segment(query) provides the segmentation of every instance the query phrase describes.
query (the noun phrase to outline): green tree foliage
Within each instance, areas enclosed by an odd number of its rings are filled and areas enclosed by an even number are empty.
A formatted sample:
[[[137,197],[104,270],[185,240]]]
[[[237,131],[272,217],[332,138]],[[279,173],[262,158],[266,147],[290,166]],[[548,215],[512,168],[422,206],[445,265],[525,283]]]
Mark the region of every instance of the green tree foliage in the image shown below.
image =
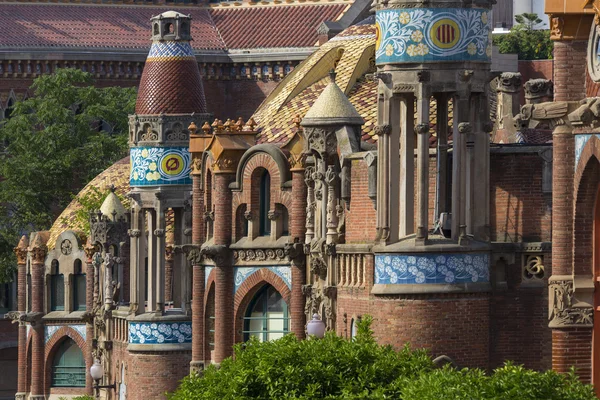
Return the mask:
[[[52,75],[44,75],[35,79],[31,89],[33,96],[14,105],[10,118],[0,125],[0,141],[3,145],[3,152],[0,157],[0,265],[0,281],[10,279],[15,265],[12,249],[19,240],[19,236],[30,231],[49,229],[53,221],[79,190],[96,175],[127,154],[128,114],[134,111],[136,94],[134,88],[95,88],[91,74],[75,69],[59,69]]]
[[[517,53],[519,60],[528,60],[553,59],[553,51],[554,45],[550,37],[550,30],[536,29],[541,27],[542,21],[536,13],[526,13],[515,16],[517,24],[506,34],[493,36],[494,45],[498,46],[500,53],[504,54],[509,53]]]
[[[376,344],[370,329],[371,318],[364,318],[359,324],[357,337],[350,342],[329,332],[321,341],[313,339],[300,341],[290,334],[276,341],[260,343],[252,338],[248,343],[235,345],[235,357],[224,360],[219,368],[210,365],[202,375],[193,374],[185,378],[175,392],[168,395],[169,400],[232,399],[332,399],[463,400],[596,400],[592,386],[581,384],[574,373],[562,375],[552,372],[538,373],[510,363],[488,375],[478,369],[454,369],[448,366],[437,370],[430,358],[424,350],[412,350],[407,346],[397,352],[390,347]]]

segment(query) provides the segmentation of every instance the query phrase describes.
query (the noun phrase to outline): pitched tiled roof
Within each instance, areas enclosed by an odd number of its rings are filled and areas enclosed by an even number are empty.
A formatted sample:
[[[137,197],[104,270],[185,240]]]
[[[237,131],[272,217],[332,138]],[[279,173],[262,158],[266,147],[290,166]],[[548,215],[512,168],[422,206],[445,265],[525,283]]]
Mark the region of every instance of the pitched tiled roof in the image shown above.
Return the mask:
[[[91,192],[94,186],[102,192],[114,184],[115,192],[123,198],[124,198],[123,205],[126,209],[129,207],[128,199],[126,195],[129,191],[129,179],[130,169],[129,156],[117,162],[97,176],[90,182],[79,192],[78,196],[83,196]],[[54,223],[50,230],[50,237],[47,244],[48,248],[53,248],[58,237],[66,230],[82,231],[83,227],[81,223],[76,217],[76,213],[81,207],[80,203],[75,198],[63,211]]]
[[[212,17],[224,41],[230,49],[243,49],[285,47],[307,47],[314,46],[317,41],[317,27],[324,21],[334,21],[338,19],[349,5],[345,4],[323,4],[321,5],[301,5],[235,8],[220,8],[211,10]]]
[[[0,36],[0,48],[84,48],[138,50],[147,50],[150,46],[150,18],[167,10],[173,6],[147,7],[120,5],[62,4],[28,4],[0,3],[0,25],[5,28]],[[263,5],[204,8],[196,7],[177,7],[178,11],[192,16],[193,50],[214,50],[283,47],[313,47],[317,40],[316,28],[325,20],[337,20],[350,4],[338,4]]]

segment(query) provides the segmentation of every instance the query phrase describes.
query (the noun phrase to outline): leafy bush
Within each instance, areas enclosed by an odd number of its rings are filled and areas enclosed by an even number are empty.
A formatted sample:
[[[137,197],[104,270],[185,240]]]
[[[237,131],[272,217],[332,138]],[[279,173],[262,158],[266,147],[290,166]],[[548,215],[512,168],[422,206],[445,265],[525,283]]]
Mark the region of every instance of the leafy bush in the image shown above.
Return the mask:
[[[509,53],[518,54],[519,60],[528,60],[553,59],[553,51],[554,45],[551,39],[549,30],[540,29],[542,21],[536,13],[526,13],[515,16],[517,23],[508,34],[497,35],[493,37],[494,45],[498,46],[500,53],[504,54]]]
[[[574,373],[562,376],[552,371],[539,373],[509,363],[489,376],[479,369],[467,369],[459,370],[446,366],[441,369],[436,369],[431,359],[424,350],[411,350],[407,345],[397,353],[389,346],[377,345],[370,330],[371,318],[366,316],[358,325],[358,335],[351,342],[329,332],[322,340],[297,340],[292,334],[275,341],[261,343],[254,339],[235,346],[235,356],[222,362],[220,368],[211,365],[201,375],[193,374],[185,378],[178,389],[168,396],[169,400],[234,399],[385,399],[454,400],[556,400],[560,399],[581,400],[596,399],[591,386],[580,383]]]

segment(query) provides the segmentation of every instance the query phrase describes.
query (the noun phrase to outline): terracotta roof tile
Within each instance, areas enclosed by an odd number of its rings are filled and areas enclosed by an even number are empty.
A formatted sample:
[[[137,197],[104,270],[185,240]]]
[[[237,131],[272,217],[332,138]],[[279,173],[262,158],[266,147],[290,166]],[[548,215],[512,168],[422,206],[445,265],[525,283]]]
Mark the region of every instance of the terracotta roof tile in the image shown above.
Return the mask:
[[[170,7],[135,7],[124,5],[22,4],[0,3],[0,25],[6,27],[0,39],[0,48],[83,48],[145,50],[150,47],[150,18],[163,12]],[[317,40],[316,28],[325,20],[337,20],[350,4],[279,5],[202,8],[196,7],[176,7],[179,12],[192,15],[193,50],[213,50],[287,47],[313,47]]]
[[[348,6],[347,4],[321,4],[323,5],[263,6],[236,8],[222,8],[210,10],[212,17],[224,41],[229,49],[243,49],[281,47],[310,47],[315,45],[317,41],[317,27],[324,21],[335,21],[341,16]]]

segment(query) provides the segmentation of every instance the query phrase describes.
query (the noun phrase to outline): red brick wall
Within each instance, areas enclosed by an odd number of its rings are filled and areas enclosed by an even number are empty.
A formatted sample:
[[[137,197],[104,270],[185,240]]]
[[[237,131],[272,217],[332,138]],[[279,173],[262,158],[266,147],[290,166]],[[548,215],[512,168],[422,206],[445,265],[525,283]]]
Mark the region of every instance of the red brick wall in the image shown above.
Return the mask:
[[[555,101],[577,101],[586,97],[586,80],[587,40],[569,41],[554,41],[554,97]]]
[[[550,241],[552,217],[551,209],[552,203],[551,194],[543,194],[542,189],[542,180],[543,160],[538,154],[491,154],[490,181],[490,207],[491,237],[492,241],[509,242],[530,241]]]
[[[560,330],[556,329],[552,330],[552,341],[553,345],[552,362],[552,370],[564,373],[568,372],[571,366],[575,366],[578,374],[581,380],[589,383],[591,379],[591,358],[592,329],[588,328],[575,328]]]
[[[346,211],[346,230],[345,237],[346,243],[365,243],[373,241],[376,235],[376,212],[373,201],[368,196],[368,168],[366,164],[363,160],[352,160],[351,171],[351,194],[350,209]]]
[[[173,391],[178,387],[180,380],[189,374],[189,370],[191,358],[191,352],[187,351],[181,352],[133,352],[128,354],[127,361],[128,368],[126,373],[127,377],[127,398],[131,400],[147,400],[150,393],[160,394]],[[158,395],[154,399],[164,399],[166,396]]]

